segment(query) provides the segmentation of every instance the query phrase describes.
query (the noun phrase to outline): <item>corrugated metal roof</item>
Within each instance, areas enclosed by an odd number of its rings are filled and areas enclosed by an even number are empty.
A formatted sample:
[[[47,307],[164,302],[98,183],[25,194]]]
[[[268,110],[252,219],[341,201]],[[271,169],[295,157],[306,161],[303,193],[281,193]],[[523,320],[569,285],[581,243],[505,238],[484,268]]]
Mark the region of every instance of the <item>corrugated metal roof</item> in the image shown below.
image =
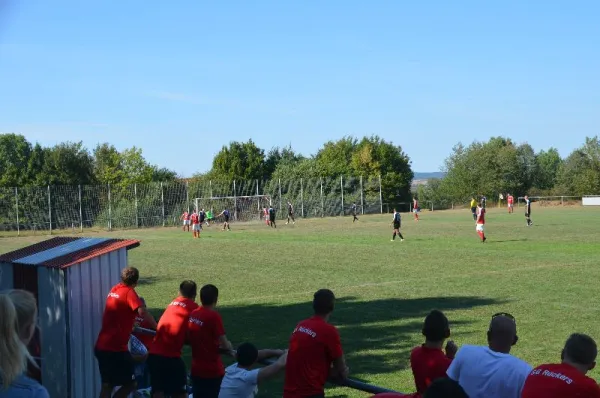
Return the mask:
[[[106,238],[81,238],[76,240],[32,255],[14,260],[13,262],[18,264],[37,265],[47,262],[58,257],[64,256],[82,250],[87,249],[110,240]]]
[[[101,238],[82,238],[58,237],[29,246],[0,256],[0,262],[4,262],[64,269],[75,264],[86,261],[95,257],[117,250],[124,248],[129,249],[139,246],[140,241],[136,240]]]

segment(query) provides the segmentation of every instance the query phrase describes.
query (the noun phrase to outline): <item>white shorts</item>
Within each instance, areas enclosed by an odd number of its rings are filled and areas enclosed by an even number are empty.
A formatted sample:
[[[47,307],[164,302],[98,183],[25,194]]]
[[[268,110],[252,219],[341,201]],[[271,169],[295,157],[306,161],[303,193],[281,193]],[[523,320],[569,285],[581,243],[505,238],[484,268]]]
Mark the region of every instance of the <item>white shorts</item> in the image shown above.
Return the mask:
[[[479,231],[483,232],[484,230],[484,225],[482,224],[477,224],[476,227],[476,231],[479,232]]]
[[[511,203],[509,203],[508,206],[509,208],[513,208],[513,204]]]
[[[201,225],[199,224],[193,224],[193,231],[200,231],[201,229]]]
[[[184,226],[190,225],[190,221],[188,220],[184,220],[183,223]]]

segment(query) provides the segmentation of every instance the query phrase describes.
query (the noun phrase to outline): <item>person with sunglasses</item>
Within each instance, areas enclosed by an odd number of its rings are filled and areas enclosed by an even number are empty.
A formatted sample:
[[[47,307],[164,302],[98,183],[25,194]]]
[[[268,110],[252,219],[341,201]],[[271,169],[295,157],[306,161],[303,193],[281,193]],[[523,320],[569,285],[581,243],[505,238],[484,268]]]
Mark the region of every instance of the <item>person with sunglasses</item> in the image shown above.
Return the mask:
[[[507,313],[498,313],[492,317],[487,334],[488,346],[474,346],[466,345],[461,348],[447,371],[448,377],[458,382],[470,398],[520,398],[522,390],[526,380],[532,369],[528,363],[510,354],[512,348],[518,341],[515,317]]]

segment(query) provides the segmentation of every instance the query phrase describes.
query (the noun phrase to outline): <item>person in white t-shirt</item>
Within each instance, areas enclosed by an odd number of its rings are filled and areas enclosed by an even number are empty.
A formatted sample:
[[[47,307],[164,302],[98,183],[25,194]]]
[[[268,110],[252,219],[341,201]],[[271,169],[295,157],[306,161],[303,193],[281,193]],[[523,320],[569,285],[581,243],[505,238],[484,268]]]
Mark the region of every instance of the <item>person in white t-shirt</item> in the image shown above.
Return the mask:
[[[258,385],[266,380],[275,376],[285,368],[287,357],[287,351],[279,350],[258,350],[252,343],[244,343],[238,347],[236,354],[236,358],[238,362],[226,368],[224,377],[221,384],[219,398],[253,398],[258,390]],[[262,368],[255,369],[251,369],[256,362],[271,357],[280,357],[277,361],[270,365]]]
[[[470,398],[520,398],[525,381],[532,369],[530,365],[515,356],[510,355],[511,348],[517,343],[518,339],[516,328],[516,321],[512,315],[505,313],[500,313],[493,316],[487,334],[489,347],[481,346],[472,346],[466,345],[461,348],[447,371],[448,377],[458,382],[466,392]]]

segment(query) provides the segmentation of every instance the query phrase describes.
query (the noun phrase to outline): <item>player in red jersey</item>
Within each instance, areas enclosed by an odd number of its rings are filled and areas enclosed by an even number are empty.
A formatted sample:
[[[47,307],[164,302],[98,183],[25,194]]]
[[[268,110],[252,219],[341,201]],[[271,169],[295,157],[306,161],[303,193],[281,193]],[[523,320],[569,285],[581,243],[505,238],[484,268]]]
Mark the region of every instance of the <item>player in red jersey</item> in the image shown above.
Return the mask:
[[[186,231],[186,227],[187,228],[187,232],[189,232],[190,222],[190,216],[188,212],[186,211],[184,211],[180,218],[183,222],[183,231]]]
[[[267,226],[270,226],[269,219],[269,213],[266,207],[264,208],[263,209],[263,215]]]
[[[508,213],[511,214],[514,212],[514,197],[510,194],[508,194],[507,199],[508,209]]]
[[[189,320],[189,339],[192,350],[192,367],[191,372],[193,387],[193,397],[218,398],[222,380],[225,374],[225,369],[220,356],[220,349],[224,351],[231,356],[235,357],[235,351],[226,336],[221,316],[215,309],[218,301],[218,290],[216,286],[208,284],[202,287],[200,294],[202,306],[191,313]]]
[[[193,237],[196,238],[200,238],[200,233],[202,228],[201,225],[200,220],[200,216],[196,210],[195,209],[191,216],[191,220],[193,233]]]
[[[522,393],[522,398],[600,398],[600,388],[594,379],[585,375],[596,366],[597,348],[596,343],[591,337],[581,334],[574,334],[569,337],[561,354],[562,364],[545,364],[534,369],[526,379]]]
[[[153,316],[147,311],[144,316],[138,315],[136,316],[134,326],[146,329],[152,330],[156,330],[157,324]],[[133,334],[141,341],[148,350],[150,350],[154,336],[148,333],[134,332]],[[140,297],[141,302],[144,309],[148,309],[147,308],[144,298]]]
[[[327,289],[323,289],[315,292],[313,302],[314,316],[298,323],[291,336],[290,341],[286,369],[283,398],[324,397],[324,387],[329,375],[345,379],[348,374],[338,331],[334,326],[329,324],[328,320],[334,308],[335,297],[332,291]]]
[[[152,398],[163,398],[168,395],[172,398],[187,398],[187,374],[185,364],[181,357],[181,353],[187,337],[190,314],[199,306],[195,301],[197,294],[197,286],[194,281],[186,280],[181,283],[179,290],[180,294],[171,302],[162,315],[158,324],[156,335],[149,353],[148,362],[151,378]]]
[[[135,364],[128,348],[128,344],[135,321],[136,316],[146,317],[146,310],[135,290],[139,279],[139,271],[131,266],[121,270],[121,282],[113,287],[108,295],[102,320],[102,326],[95,345],[95,355],[97,359],[102,383],[100,398],[126,398],[136,387],[134,368]],[[113,389],[117,386],[122,386],[113,396]]]
[[[418,214],[420,211],[418,199],[415,196],[413,199],[413,209],[414,217],[415,221],[419,221],[419,216]]]
[[[476,216],[477,214],[476,227],[476,231],[480,238],[483,244],[484,243],[485,243],[487,239],[485,236],[484,228],[485,222],[485,217],[486,211],[481,202],[478,206]]]

